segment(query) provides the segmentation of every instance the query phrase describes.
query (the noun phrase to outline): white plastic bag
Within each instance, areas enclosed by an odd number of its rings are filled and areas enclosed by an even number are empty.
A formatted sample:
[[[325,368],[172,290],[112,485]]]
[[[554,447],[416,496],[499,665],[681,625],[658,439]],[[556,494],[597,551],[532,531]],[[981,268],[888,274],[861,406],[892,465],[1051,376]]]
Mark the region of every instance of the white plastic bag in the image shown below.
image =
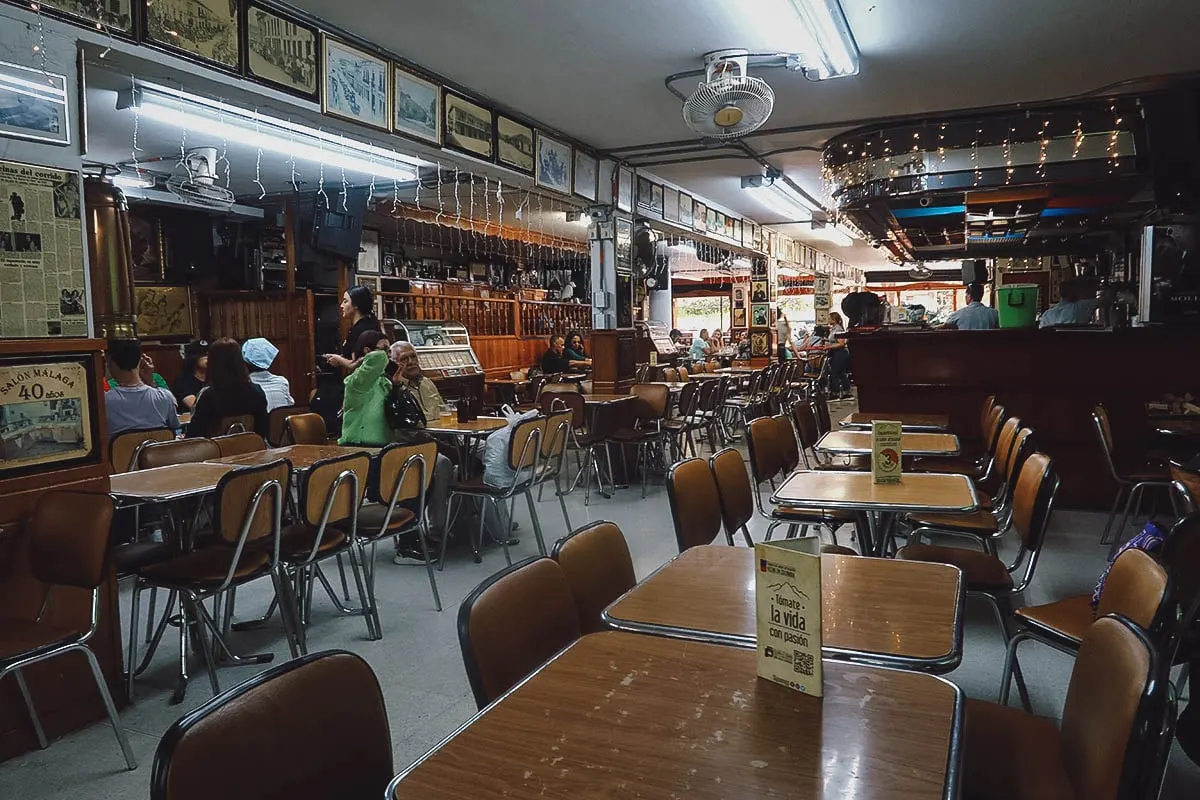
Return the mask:
[[[539,412],[535,409],[521,414],[516,413],[510,407],[506,406],[501,409],[508,423],[507,427],[490,435],[486,441],[481,459],[484,467],[483,479],[486,484],[500,488],[507,488],[512,485],[516,473],[509,467],[509,450],[513,430],[522,422],[537,417]]]

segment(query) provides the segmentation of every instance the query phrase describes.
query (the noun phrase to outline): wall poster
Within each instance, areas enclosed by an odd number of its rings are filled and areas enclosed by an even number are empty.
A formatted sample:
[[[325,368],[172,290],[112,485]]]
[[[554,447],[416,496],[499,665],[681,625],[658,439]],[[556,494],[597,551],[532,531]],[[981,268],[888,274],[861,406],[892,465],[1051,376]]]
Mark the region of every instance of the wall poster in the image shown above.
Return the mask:
[[[90,411],[90,379],[88,367],[82,361],[62,361],[38,364],[0,364],[0,473],[44,464],[75,460],[91,456],[93,449],[93,435]]]
[[[22,338],[55,336],[82,337],[87,335],[86,271],[83,249],[80,177],[78,171],[62,170],[0,160],[0,338]]]

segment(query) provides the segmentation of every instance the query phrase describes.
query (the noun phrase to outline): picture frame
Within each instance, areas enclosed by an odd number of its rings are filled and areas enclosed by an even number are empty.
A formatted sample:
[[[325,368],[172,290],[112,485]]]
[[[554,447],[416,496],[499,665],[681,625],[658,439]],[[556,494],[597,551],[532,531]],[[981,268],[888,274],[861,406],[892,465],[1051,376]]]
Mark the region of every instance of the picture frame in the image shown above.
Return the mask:
[[[487,160],[493,160],[495,151],[493,135],[495,127],[494,111],[448,89],[443,89],[443,146],[458,151]]]
[[[708,223],[708,229],[711,234],[719,234],[724,228],[724,213],[710,209]]]
[[[315,102],[319,95],[320,60],[319,31],[314,27],[252,0],[247,0],[243,8],[243,29],[245,33],[245,72],[249,79]]]
[[[535,136],[535,182],[538,186],[567,195],[572,193],[573,150],[571,145],[544,134],[539,129]]]
[[[733,288],[732,299],[735,307],[739,305],[744,304],[745,300],[746,288],[742,285],[738,285]]]
[[[769,302],[768,282],[765,280],[754,280],[751,282],[750,297],[751,303],[765,303]]]
[[[161,221],[157,216],[144,216],[140,207],[135,207],[128,215],[130,235],[131,255],[131,275],[135,284],[160,283],[165,282],[167,263],[167,247]]]
[[[765,357],[770,355],[770,337],[768,332],[762,331],[753,331],[750,335],[750,352],[752,357]]]
[[[631,275],[633,266],[633,248],[632,244],[633,234],[632,220],[619,217],[616,221],[615,250],[615,270],[618,275]]]
[[[504,115],[496,114],[496,143],[498,163],[512,168],[524,174],[533,174],[535,166],[535,133],[533,128]]]
[[[619,166],[617,172],[617,183],[616,204],[619,210],[631,213],[634,209],[634,198],[633,194],[634,180],[634,171],[630,168],[623,166]]]
[[[92,357],[66,356],[7,359],[0,361],[0,428],[6,429],[6,445],[0,452],[0,474],[7,478],[13,475],[44,470],[51,464],[61,467],[74,464],[99,463],[102,459],[99,436],[99,415],[94,413],[97,401],[97,377]],[[21,425],[33,429],[49,427],[55,434],[48,440],[40,436],[21,436]]]
[[[639,175],[637,178],[637,206],[640,208],[650,209],[652,205],[653,195],[653,183],[649,179]]]
[[[190,287],[186,285],[143,285],[134,287],[134,307],[137,318],[137,331],[139,338],[146,340],[169,341],[188,341],[194,336],[194,322]]]
[[[576,149],[574,155],[573,184],[573,191],[576,195],[592,201],[596,200],[598,189],[598,160],[593,156],[581,150]]]
[[[242,69],[241,47],[242,15],[239,3],[228,0],[156,0],[152,3],[140,3],[143,18],[142,39],[148,44],[225,71],[240,73]],[[204,24],[197,24],[195,20],[202,17]]]
[[[769,312],[770,307],[768,303],[751,303],[751,322],[753,327],[767,327],[770,325]]]
[[[736,328],[747,328],[747,320],[746,309],[743,307],[734,307],[732,310],[732,326]]]
[[[664,203],[664,187],[660,184],[651,184],[651,199],[650,210],[657,213],[661,216],[663,211]]]
[[[708,208],[702,201],[694,200],[693,217],[693,228],[700,231],[707,231],[707,226]]]
[[[392,126],[393,132],[440,145],[442,141],[443,102],[441,86],[393,62],[392,69]]]
[[[40,5],[43,13],[56,17],[60,17],[74,24],[80,24],[95,30],[97,25],[103,30],[127,37],[133,34],[135,9],[133,0],[107,0],[103,3],[86,0],[41,0]],[[30,3],[24,0],[12,0],[13,5],[29,8]]]
[[[678,202],[678,221],[689,228],[693,226],[693,219],[694,199],[688,194],[680,191]]]
[[[664,187],[663,208],[663,219],[667,221],[679,222],[679,190],[669,187]]]
[[[390,95],[391,66],[388,61],[323,33],[322,38],[322,113],[384,131],[390,131],[392,119]]]
[[[362,228],[360,251],[357,259],[356,268],[357,273],[367,275],[380,275],[381,268],[380,231],[372,228]]]
[[[67,91],[67,81],[65,76],[0,61],[0,136],[24,139],[60,145],[69,145],[71,141],[71,124]]]
[[[743,221],[739,218],[737,218],[732,221],[733,227],[733,238],[735,243],[739,245],[743,245]]]

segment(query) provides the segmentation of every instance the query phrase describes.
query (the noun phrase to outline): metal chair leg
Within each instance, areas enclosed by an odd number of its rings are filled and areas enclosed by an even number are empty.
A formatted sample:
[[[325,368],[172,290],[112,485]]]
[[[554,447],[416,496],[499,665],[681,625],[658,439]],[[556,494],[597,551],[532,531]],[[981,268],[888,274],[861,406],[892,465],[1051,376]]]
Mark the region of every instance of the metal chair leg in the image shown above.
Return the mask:
[[[980,595],[987,599],[994,612],[1003,637],[1007,645],[1011,638],[1007,620],[1001,608],[1000,599],[988,594]],[[1019,662],[1014,659],[1012,664],[1013,670],[1013,675],[1016,681],[1023,708],[1032,714],[1032,705]]]
[[[133,681],[136,668],[137,655],[138,629],[139,625],[138,614],[140,595],[139,579],[135,574],[131,602],[130,621],[127,648],[125,677],[127,694],[130,704],[134,701]],[[148,638],[150,633],[148,624]]]
[[[98,662],[93,652],[85,646],[80,647],[87,659],[111,723],[125,759],[128,769],[134,771],[137,767],[137,763],[126,735],[120,724],[119,718],[114,704]]]
[[[1119,484],[1112,506],[1109,513],[1101,539],[1101,544],[1110,544],[1109,535],[1124,493],[1128,487],[1124,484]]]
[[[442,604],[437,586],[432,562],[426,539],[427,529],[427,524],[422,514],[422,518],[418,526],[418,532],[422,553],[425,560],[425,565],[437,611],[443,611]],[[448,536],[448,532],[443,532],[443,543]]]
[[[13,669],[13,673],[26,706],[40,748],[45,750],[48,746],[48,741],[38,715],[30,692],[20,669]]]
[[[535,504],[530,490],[526,490],[524,493],[531,517],[531,519],[540,554],[546,557],[548,554]],[[568,523],[568,532],[571,530]],[[515,504],[515,496],[513,500]]]
[[[1022,633],[1017,633],[1009,640],[1001,680],[1000,689],[997,702],[1001,705],[1007,706],[1013,671],[1016,665],[1017,646],[1028,637]]]
[[[1140,501],[1143,489],[1143,484],[1135,484],[1129,491],[1123,512],[1119,523],[1114,531],[1109,551],[1109,559],[1113,557],[1125,540],[1125,532],[1128,521],[1133,512],[1135,501],[1140,507]]]

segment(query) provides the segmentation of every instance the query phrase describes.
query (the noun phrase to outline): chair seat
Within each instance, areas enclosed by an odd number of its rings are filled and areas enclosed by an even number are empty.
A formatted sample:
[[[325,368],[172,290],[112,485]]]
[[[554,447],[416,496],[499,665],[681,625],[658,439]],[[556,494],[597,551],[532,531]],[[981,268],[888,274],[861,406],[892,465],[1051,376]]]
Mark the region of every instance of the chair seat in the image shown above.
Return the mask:
[[[281,533],[280,553],[283,560],[291,562],[306,560],[312,551],[316,529],[303,524],[294,524],[284,528]],[[328,524],[323,532],[322,539],[317,551],[318,556],[331,552],[348,543],[348,535],[334,524]]]
[[[479,475],[464,481],[455,481],[450,488],[451,493],[496,496],[502,496],[506,495],[507,487],[498,487],[484,482],[482,475]]]
[[[910,514],[907,518],[908,522],[915,527],[928,528],[966,533],[982,536],[988,536],[996,534],[998,530],[996,519],[992,513],[981,509],[969,514]]]
[[[166,561],[172,558],[175,554],[175,549],[170,543],[149,541],[127,544],[114,547],[112,551],[113,564],[118,576],[123,576],[139,571],[149,565]]]
[[[387,504],[370,503],[360,507],[358,513],[358,534],[365,538],[371,538],[378,535],[383,524],[387,509]],[[416,519],[416,515],[410,510],[401,505],[397,504],[392,513],[385,535],[398,533],[410,527]]]
[[[984,471],[975,459],[959,457],[930,457],[913,459],[912,470],[918,472],[928,472],[944,474],[963,474],[975,479],[982,478]]]
[[[671,418],[663,421],[662,426],[665,432],[678,432],[686,430],[689,426],[687,420],[680,418]]]
[[[861,554],[847,546],[832,544],[823,544],[820,549],[822,554],[827,554],[851,556],[857,556]]]
[[[1005,568],[1004,564],[996,557],[984,552],[962,548],[915,544],[902,547],[896,554],[896,559],[934,563],[942,563],[956,566],[962,569],[968,590],[1011,589],[1013,585],[1011,576]]]
[[[1095,618],[1090,595],[1084,594],[1041,605],[1019,608],[1014,612],[1017,619],[1028,627],[1074,642],[1079,643]]]
[[[0,617],[0,666],[20,655],[30,655],[53,648],[58,645],[80,637],[85,631],[59,626],[55,626],[18,618]]]
[[[1132,460],[1128,461],[1118,461],[1116,465],[1118,474],[1123,481],[1134,482],[1153,481],[1169,483],[1171,479],[1169,469],[1165,463],[1143,460]]]
[[[1078,800],[1061,761],[1060,733],[1052,722],[1017,709],[968,698],[965,703],[962,796],[967,800]]]
[[[235,555],[234,548],[222,545],[208,546],[165,562],[151,565],[141,570],[140,574],[149,584],[170,587],[176,586],[195,589],[221,585],[225,580]],[[241,582],[266,574],[269,569],[270,559],[266,552],[252,548],[246,548],[243,552],[233,579]]]

